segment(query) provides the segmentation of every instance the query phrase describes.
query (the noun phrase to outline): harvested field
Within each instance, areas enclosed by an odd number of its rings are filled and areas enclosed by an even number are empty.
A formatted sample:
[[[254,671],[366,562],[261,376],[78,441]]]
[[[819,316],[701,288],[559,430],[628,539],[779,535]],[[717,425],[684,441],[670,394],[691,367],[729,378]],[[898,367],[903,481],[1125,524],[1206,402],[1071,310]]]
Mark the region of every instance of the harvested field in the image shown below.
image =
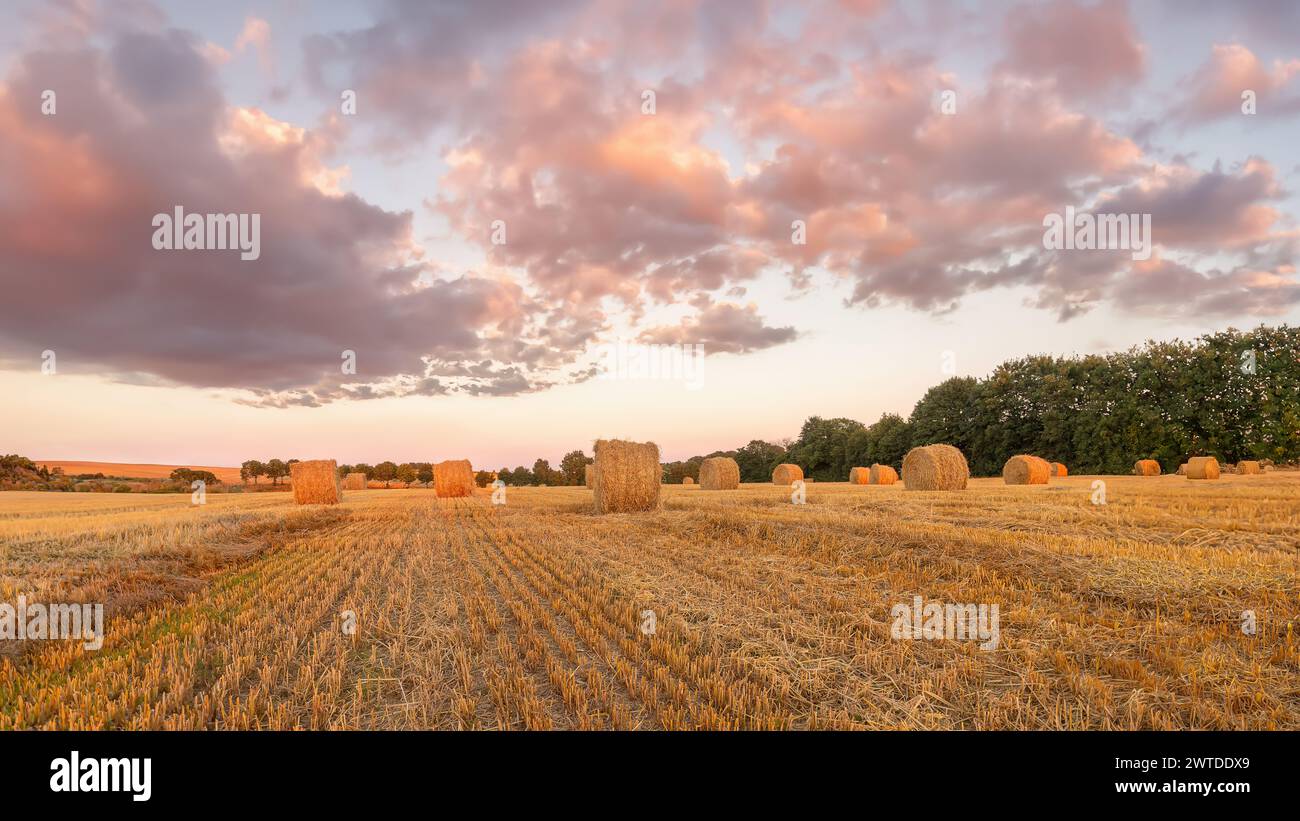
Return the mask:
[[[665,485],[661,511],[596,517],[585,488],[511,488],[507,505],[494,507],[486,496],[441,499],[420,489],[352,494],[335,506],[298,508],[286,494],[214,495],[198,510],[183,496],[0,493],[0,602],[19,594],[107,604],[107,638],[98,652],[72,642],[26,642],[0,655],[0,728],[627,728],[1300,729],[1300,640],[1288,633],[1300,592],[1300,473],[1280,471],[1206,483],[1175,477],[1069,476],[1031,495],[995,479],[970,479],[966,493],[905,491],[900,484],[864,491],[845,482],[809,485],[806,505],[791,505],[787,487],[751,483],[724,495]],[[1000,643],[989,651],[962,640],[894,640],[890,609],[917,596],[929,601],[998,603]],[[1107,483],[1108,505],[1091,504],[1091,482]],[[1245,609],[1258,615],[1255,636],[1239,629]],[[645,609],[657,616],[653,638],[641,631]],[[355,614],[355,634],[340,628],[345,610]]]

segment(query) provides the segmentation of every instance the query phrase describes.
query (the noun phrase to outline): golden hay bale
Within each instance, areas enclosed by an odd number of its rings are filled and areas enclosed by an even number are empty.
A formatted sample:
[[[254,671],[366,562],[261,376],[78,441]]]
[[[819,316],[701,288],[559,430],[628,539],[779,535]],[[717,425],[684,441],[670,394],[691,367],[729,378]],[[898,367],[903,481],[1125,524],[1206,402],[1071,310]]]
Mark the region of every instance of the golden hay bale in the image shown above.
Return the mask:
[[[1237,474],[1259,474],[1262,472],[1260,462],[1252,460],[1242,460],[1237,463]]]
[[[1220,475],[1220,465],[1215,457],[1190,457],[1186,466],[1186,474],[1189,479],[1218,479]]]
[[[890,465],[873,464],[869,471],[869,483],[875,485],[892,485],[898,482],[898,474]]]
[[[367,489],[384,489],[386,486],[384,482],[376,480],[369,480],[366,485]]]
[[[780,485],[791,485],[794,481],[805,479],[802,470],[798,465],[790,464],[780,464],[774,469],[772,479],[773,484]]]
[[[712,457],[704,460],[701,464],[699,475],[700,479],[700,486],[702,490],[733,490],[739,487],[740,472],[738,464],[734,459],[727,457]]]
[[[853,467],[850,472],[849,477],[849,483],[857,485],[865,485],[870,483],[869,477],[870,469],[863,467]]]
[[[1004,482],[1009,485],[1047,484],[1051,474],[1051,468],[1048,462],[1038,457],[1030,455],[1016,455],[1007,460],[1002,471]]]
[[[1161,466],[1156,460],[1150,459],[1143,459],[1136,462],[1134,468],[1134,474],[1140,476],[1157,476],[1161,474]]]
[[[290,477],[295,504],[337,504],[340,500],[340,494],[336,460],[308,460],[291,463],[290,468]]]
[[[1051,472],[1051,476],[1058,476],[1063,477],[1068,476],[1068,469],[1063,463],[1057,462],[1050,462]]]
[[[593,488],[594,486],[595,469],[593,464],[586,464],[584,471],[584,483],[587,488]]]
[[[358,490],[366,488],[367,481],[365,473],[355,472],[350,472],[345,477],[343,486],[345,490]]]
[[[969,477],[969,469],[966,459],[959,449],[945,443],[912,448],[905,457],[902,466],[902,477],[907,490],[962,490],[966,488]]]
[[[1176,474],[1182,476],[1186,475],[1188,466],[1187,463],[1182,463],[1179,467],[1176,472]]]
[[[475,475],[469,460],[447,460],[434,465],[434,479],[436,495],[441,498],[446,497],[461,497],[472,496],[475,486]]]
[[[686,485],[692,485],[695,483],[693,478],[689,476],[685,476],[682,480],[681,484]]]
[[[662,472],[658,446],[653,443],[638,443],[620,440],[597,440],[594,446],[596,468],[593,491],[596,514],[654,510],[659,510]]]

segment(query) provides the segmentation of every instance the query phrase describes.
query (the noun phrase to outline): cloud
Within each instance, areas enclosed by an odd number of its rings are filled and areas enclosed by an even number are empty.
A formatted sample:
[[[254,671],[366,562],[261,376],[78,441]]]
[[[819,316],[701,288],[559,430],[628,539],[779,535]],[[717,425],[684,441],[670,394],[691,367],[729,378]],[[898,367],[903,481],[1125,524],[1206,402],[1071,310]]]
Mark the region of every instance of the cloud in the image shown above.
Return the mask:
[[[1184,123],[1191,124],[1248,116],[1243,113],[1243,92],[1254,91],[1255,97],[1255,117],[1287,117],[1300,113],[1300,59],[1276,60],[1270,65],[1265,65],[1245,46],[1235,43],[1213,46],[1209,60],[1181,85],[1187,89],[1186,96],[1174,107],[1172,116]]]
[[[261,69],[268,77],[275,78],[275,59],[271,39],[271,28],[269,22],[261,18],[248,15],[234,45],[235,52],[240,53],[250,48],[255,51]]]
[[[726,303],[711,304],[675,326],[661,326],[648,329],[639,336],[639,341],[649,344],[703,345],[704,354],[725,353],[747,353],[794,341],[799,333],[792,327],[772,327],[766,325],[753,304],[742,306]]]
[[[378,146],[397,152],[422,143],[433,131],[454,117],[464,97],[478,87],[490,55],[510,52],[532,37],[542,37],[562,17],[579,6],[570,0],[538,3],[490,0],[466,3],[449,0],[381,0],[375,4],[373,25],[360,29],[310,36],[303,46],[309,84],[330,100],[337,100],[341,89],[356,90],[360,106],[383,117],[385,128],[376,133]]]
[[[1113,296],[1118,305],[1133,313],[1189,319],[1200,318],[1224,318],[1245,315],[1279,318],[1300,304],[1300,281],[1296,280],[1294,268],[1279,270],[1261,270],[1246,266],[1223,271],[1217,269],[1201,272],[1173,261],[1154,258],[1144,263],[1136,263],[1115,289]]]
[[[1103,0],[1091,5],[1068,0],[1056,0],[1040,5],[1014,7],[1005,17],[1007,57],[1000,67],[1024,77],[1049,79],[1064,96],[1091,98],[1105,96],[1119,89],[1131,89],[1142,80],[1145,64],[1144,49],[1125,0]]]
[[[1266,203],[1280,199],[1283,194],[1271,165],[1259,158],[1251,158],[1234,171],[1224,172],[1218,164],[1209,172],[1200,172],[1186,165],[1158,166],[1135,182],[1101,199],[1095,210],[1106,213],[1151,214],[1153,235],[1161,245],[1214,250],[1257,244],[1275,238],[1272,230],[1280,218],[1279,211]]]
[[[323,162],[328,136],[225,103],[198,37],[176,31],[121,33],[104,49],[41,50],[24,55],[0,91],[0,176],[23,197],[0,196],[0,251],[5,259],[5,299],[0,304],[0,353],[11,362],[34,350],[56,349],[62,370],[118,375],[147,374],[171,384],[238,389],[301,404],[370,395],[349,383],[375,383],[390,391],[432,391],[425,379],[426,358],[479,362],[510,346],[501,340],[526,335],[534,316],[520,287],[507,281],[466,276],[420,282],[422,252],[412,242],[410,213],[391,213],[338,190],[339,177]],[[190,213],[260,214],[262,255],[254,262],[241,261],[236,251],[154,251],[152,218],[179,205]],[[45,87],[59,91],[58,115],[45,118],[33,104]],[[339,364],[344,349],[357,352],[357,375],[344,377]],[[466,383],[482,391],[483,379]]]

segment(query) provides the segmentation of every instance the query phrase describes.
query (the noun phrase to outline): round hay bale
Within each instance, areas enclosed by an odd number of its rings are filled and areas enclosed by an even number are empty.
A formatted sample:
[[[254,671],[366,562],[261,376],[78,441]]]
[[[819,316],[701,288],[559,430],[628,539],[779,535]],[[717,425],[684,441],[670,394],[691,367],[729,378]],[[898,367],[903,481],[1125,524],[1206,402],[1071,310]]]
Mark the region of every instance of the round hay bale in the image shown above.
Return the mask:
[[[366,474],[359,472],[350,472],[345,477],[343,486],[345,490],[358,490],[365,489],[367,485]]]
[[[870,484],[875,485],[892,485],[898,482],[899,478],[897,472],[890,465],[873,464],[869,471],[868,475]]]
[[[476,485],[474,472],[470,460],[447,460],[433,465],[434,471],[434,481],[436,495],[441,498],[454,497],[465,497],[472,496]]]
[[[1140,476],[1157,476],[1161,474],[1161,466],[1156,460],[1150,459],[1143,459],[1136,462],[1134,468],[1134,474]]]
[[[685,476],[682,480],[682,485],[691,485],[695,484],[694,479],[689,476]]]
[[[905,456],[902,466],[902,478],[907,490],[962,490],[966,488],[969,477],[969,469],[966,459],[959,449],[947,444],[934,444],[914,448]]]
[[[1237,474],[1249,475],[1260,474],[1262,471],[1261,466],[1259,461],[1249,460],[1242,460],[1237,463]]]
[[[1051,474],[1051,467],[1046,461],[1038,457],[1030,455],[1016,455],[1007,460],[1002,471],[1004,482],[1009,485],[1047,484]]]
[[[593,488],[594,486],[595,469],[593,464],[587,464],[584,468],[584,483],[587,488]]]
[[[740,472],[737,461],[729,457],[712,457],[704,460],[701,464],[699,475],[700,479],[700,489],[705,490],[733,490],[739,487]]]
[[[1220,465],[1215,457],[1191,457],[1186,464],[1186,476],[1192,480],[1209,480],[1218,479],[1220,475]]]
[[[1057,462],[1050,462],[1051,472],[1051,476],[1055,477],[1058,476],[1063,477],[1068,476],[1068,469],[1063,463]]]
[[[366,485],[367,489],[384,489],[386,486],[384,482],[376,480],[369,480]]]
[[[1187,463],[1182,463],[1179,467],[1176,472],[1177,475],[1184,476],[1187,474]]]
[[[803,471],[798,465],[790,464],[780,464],[774,470],[772,476],[772,482],[776,485],[790,485],[795,481],[804,479]]]
[[[290,465],[290,477],[295,503],[300,505],[307,504],[337,504],[340,500],[339,480],[336,460],[308,460],[295,462]]]
[[[638,443],[620,440],[597,440],[594,447],[596,466],[593,491],[596,514],[658,510],[660,505],[662,467],[659,460],[659,449],[655,443]]]
[[[856,485],[865,485],[870,483],[870,469],[863,467],[854,467],[850,469],[849,482]]]

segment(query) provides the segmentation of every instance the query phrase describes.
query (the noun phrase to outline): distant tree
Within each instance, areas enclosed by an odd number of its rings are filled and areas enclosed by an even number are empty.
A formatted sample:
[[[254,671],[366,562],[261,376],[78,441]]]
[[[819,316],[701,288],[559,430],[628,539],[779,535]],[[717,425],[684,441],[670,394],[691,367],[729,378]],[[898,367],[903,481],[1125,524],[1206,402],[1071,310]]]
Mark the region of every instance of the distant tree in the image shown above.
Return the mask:
[[[866,467],[877,463],[898,467],[912,444],[913,433],[911,424],[896,414],[883,414],[877,422],[850,435],[848,441],[849,462],[854,466]]]
[[[488,471],[483,471],[481,470],[476,472],[475,477],[475,482],[478,487],[487,487],[487,485],[493,481],[493,474]]]
[[[852,466],[849,462],[849,438],[865,428],[860,422],[845,418],[824,419],[815,415],[804,422],[799,438],[788,449],[787,458],[802,467],[806,475],[821,481],[845,481]]]
[[[560,465],[560,472],[563,476],[563,484],[571,486],[585,485],[585,467],[595,461],[591,457],[587,457],[582,450],[575,450],[566,454],[562,459]]]
[[[741,481],[749,483],[770,482],[772,471],[787,458],[786,449],[780,444],[775,444],[759,440],[751,440],[748,444],[737,450],[733,457],[737,462],[741,472]]]
[[[279,459],[271,459],[265,465],[265,474],[271,478],[274,485],[279,483],[279,479],[289,475],[289,470],[287,464],[283,461]]]
[[[359,472],[364,474],[368,480],[374,478],[374,467],[365,463],[359,463],[353,466],[354,468],[353,472]]]
[[[518,466],[511,472],[512,482],[509,483],[515,486],[520,486],[536,484],[535,479],[531,471],[522,466]]]
[[[550,467],[548,460],[539,458],[534,464],[532,474],[533,484],[543,485],[554,485],[563,483],[563,475]]]
[[[397,467],[396,463],[389,461],[385,461],[378,464],[374,467],[373,476],[375,480],[384,482],[387,487],[387,484],[395,479],[397,475]]]
[[[416,463],[418,481],[422,483],[427,484],[433,481],[434,475],[432,464],[427,462]]]
[[[973,377],[953,377],[929,389],[914,408],[910,418],[913,446],[920,446],[940,443],[953,445],[966,454],[969,461],[994,433],[982,385]]]
[[[397,468],[396,473],[397,480],[407,484],[415,482],[419,473],[413,464],[408,463],[404,463]]]
[[[194,480],[201,480],[207,485],[213,485],[220,484],[220,480],[210,471],[193,470],[186,468],[177,468],[171,472],[170,479],[184,485],[189,486]]]
[[[248,460],[243,463],[240,470],[240,476],[242,481],[247,482],[251,480],[256,485],[258,477],[266,475],[266,466],[261,462],[257,460]]]

